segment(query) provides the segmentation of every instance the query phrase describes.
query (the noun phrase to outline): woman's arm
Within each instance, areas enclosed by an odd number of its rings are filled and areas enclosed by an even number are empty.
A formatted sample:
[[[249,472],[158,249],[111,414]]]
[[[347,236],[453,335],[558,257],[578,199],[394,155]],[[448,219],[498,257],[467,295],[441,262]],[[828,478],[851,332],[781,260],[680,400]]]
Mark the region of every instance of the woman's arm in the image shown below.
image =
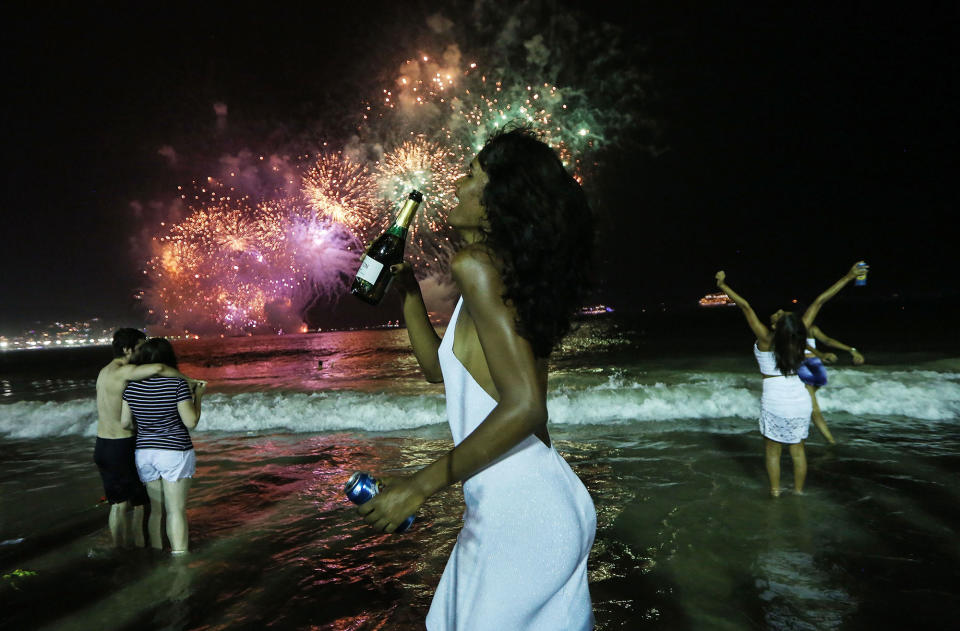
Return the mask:
[[[759,319],[748,302],[742,297],[732,290],[725,282],[725,272],[721,270],[716,273],[717,287],[723,291],[740,307],[744,314],[751,329],[760,343],[768,343],[771,337],[769,329]]]
[[[131,429],[133,425],[133,418],[132,411],[127,401],[123,399],[122,404],[120,423],[120,426],[124,429]]]
[[[438,353],[441,340],[430,322],[419,285],[414,276],[412,268],[407,262],[390,267],[394,277],[394,284],[401,294],[404,321],[414,353],[427,381],[433,383],[443,382]]]
[[[409,515],[413,514],[428,497],[447,486],[467,478],[501,456],[544,425],[547,419],[545,384],[541,384],[538,374],[538,364],[530,344],[516,332],[516,313],[504,304],[502,283],[494,264],[486,253],[475,247],[468,247],[457,254],[453,262],[453,275],[463,294],[464,306],[475,324],[482,349],[499,398],[497,405],[482,423],[455,448],[439,459],[410,477],[389,482],[378,496],[359,507],[359,511],[376,529],[391,532]]]
[[[853,363],[859,365],[864,363],[865,359],[856,349],[828,336],[817,326],[812,326],[810,329],[811,334],[819,341],[833,348],[846,351],[850,353],[853,359]]]
[[[205,391],[205,382],[199,381],[193,389],[193,398],[184,400],[178,402],[177,406],[180,417],[184,424],[189,429],[194,429],[198,424],[201,413],[201,403],[202,397]]]
[[[860,262],[854,264],[846,274],[829,288],[817,297],[804,313],[803,321],[808,330],[813,324],[815,319],[823,305],[838,293],[844,287],[859,274],[869,270],[869,266]]]

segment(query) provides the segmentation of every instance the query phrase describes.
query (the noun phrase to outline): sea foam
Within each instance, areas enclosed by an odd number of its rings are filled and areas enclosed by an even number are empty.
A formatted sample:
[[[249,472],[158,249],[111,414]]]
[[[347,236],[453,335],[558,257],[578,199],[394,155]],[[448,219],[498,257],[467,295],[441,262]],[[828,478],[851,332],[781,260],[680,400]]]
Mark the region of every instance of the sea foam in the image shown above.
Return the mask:
[[[352,430],[380,432],[411,429],[445,422],[445,402],[442,395],[419,395],[341,391],[307,393],[274,391],[231,394],[211,393],[204,400],[202,417],[198,431],[304,433]],[[547,403],[552,424],[580,424],[615,425],[660,421],[728,418],[755,419],[759,415],[761,380],[755,376],[736,373],[677,373],[669,380],[674,383],[646,383],[616,375],[603,383],[580,388],[554,383]],[[825,413],[845,413],[860,417],[906,417],[927,421],[954,421],[960,418],[960,373],[925,371],[892,371],[847,369],[830,371],[830,383],[819,391],[818,398]],[[92,398],[60,402],[23,401],[0,406],[0,436],[8,438],[32,438],[69,435],[93,436],[96,432],[96,404]]]

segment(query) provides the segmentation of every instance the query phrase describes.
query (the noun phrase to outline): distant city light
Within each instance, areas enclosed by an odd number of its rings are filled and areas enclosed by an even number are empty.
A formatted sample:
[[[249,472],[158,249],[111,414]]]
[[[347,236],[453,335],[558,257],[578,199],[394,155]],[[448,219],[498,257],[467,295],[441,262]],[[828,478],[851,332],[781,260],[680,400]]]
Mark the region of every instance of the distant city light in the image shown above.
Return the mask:
[[[41,325],[17,335],[10,337],[0,335],[0,351],[32,350],[36,349],[109,345],[112,341],[113,332],[117,327],[109,326],[98,318],[92,318],[85,321],[73,322],[56,321],[46,325]]]

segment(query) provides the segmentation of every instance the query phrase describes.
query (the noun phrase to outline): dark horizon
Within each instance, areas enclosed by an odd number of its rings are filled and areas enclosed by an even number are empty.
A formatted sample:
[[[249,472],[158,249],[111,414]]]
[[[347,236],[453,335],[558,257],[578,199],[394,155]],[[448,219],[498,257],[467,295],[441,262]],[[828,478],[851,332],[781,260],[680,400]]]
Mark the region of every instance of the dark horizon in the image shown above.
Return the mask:
[[[955,199],[947,166],[956,137],[954,40],[957,9],[947,4],[902,9],[758,7],[745,3],[717,7],[698,3],[668,6],[613,4],[585,11],[549,2],[593,25],[605,21],[620,25],[635,47],[618,51],[617,68],[645,77],[642,118],[651,123],[633,127],[597,156],[599,167],[586,185],[598,216],[597,299],[627,309],[646,303],[684,304],[711,290],[714,271],[725,268],[730,284],[751,298],[770,302],[793,295],[808,301],[860,258],[873,267],[865,295],[878,302],[896,295],[909,302],[955,302],[958,292],[950,271],[948,215]],[[169,198],[176,185],[205,175],[218,156],[244,149],[267,152],[323,137],[344,140],[359,103],[381,85],[376,76],[430,40],[423,27],[426,17],[449,5],[421,3],[414,12],[376,1],[366,15],[338,5],[304,16],[290,8],[272,8],[268,16],[256,5],[215,8],[104,6],[36,9],[7,22],[2,39],[15,90],[1,107],[9,148],[6,157],[0,331],[14,334],[31,323],[101,317],[118,321],[145,320],[133,300],[142,267],[135,246],[149,216],[136,217],[130,202]],[[470,27],[469,5],[464,2],[443,10],[462,30]],[[363,318],[345,296],[324,319]],[[218,134],[212,103],[228,104],[231,127]],[[169,166],[157,151],[166,144],[182,148],[180,165]],[[541,3],[525,3],[518,11],[536,9]]]

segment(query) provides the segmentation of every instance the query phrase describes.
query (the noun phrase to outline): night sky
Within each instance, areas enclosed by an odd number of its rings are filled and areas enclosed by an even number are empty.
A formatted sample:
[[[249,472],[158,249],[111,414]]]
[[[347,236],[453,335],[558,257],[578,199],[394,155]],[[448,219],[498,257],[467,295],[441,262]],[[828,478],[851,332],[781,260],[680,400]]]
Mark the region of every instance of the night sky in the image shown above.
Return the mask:
[[[688,303],[711,289],[714,271],[726,268],[730,283],[745,293],[808,297],[840,276],[859,257],[871,262],[870,299],[922,301],[956,300],[958,285],[948,252],[955,250],[956,175],[947,166],[957,145],[957,4],[935,2],[880,9],[873,3],[843,3],[789,8],[749,2],[588,3],[526,2],[514,13],[566,12],[586,28],[615,23],[627,42],[605,69],[643,76],[644,99],[632,125],[596,158],[600,166],[588,185],[599,219],[598,299],[627,309],[657,302]],[[88,3],[81,7],[32,9],[4,20],[1,39],[7,88],[0,109],[5,139],[0,260],[0,333],[14,333],[34,322],[99,316],[134,323],[145,321],[132,297],[140,281],[146,218],[130,205],[171,196],[177,185],[205,175],[205,164],[243,149],[266,153],[349,136],[356,112],[401,62],[431,44],[425,18],[441,10],[463,36],[460,46],[465,53],[484,48],[498,24],[477,24],[472,2],[348,3],[307,8],[235,3],[226,8]],[[576,80],[576,53],[552,42],[570,61],[558,80]],[[217,130],[214,102],[229,106],[229,128]],[[176,165],[157,153],[165,144],[177,148]]]

